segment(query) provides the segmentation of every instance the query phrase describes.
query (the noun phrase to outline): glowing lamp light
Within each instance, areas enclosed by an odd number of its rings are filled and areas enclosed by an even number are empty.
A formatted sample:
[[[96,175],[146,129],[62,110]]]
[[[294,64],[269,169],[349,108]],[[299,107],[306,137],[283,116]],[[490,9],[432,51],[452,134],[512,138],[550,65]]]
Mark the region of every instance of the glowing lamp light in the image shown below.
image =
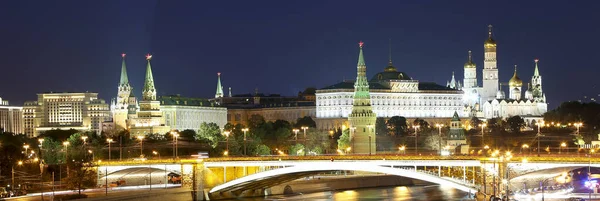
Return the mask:
[[[444,156],[449,156],[450,154],[451,153],[447,150],[443,150],[442,152],[441,150],[441,155]]]

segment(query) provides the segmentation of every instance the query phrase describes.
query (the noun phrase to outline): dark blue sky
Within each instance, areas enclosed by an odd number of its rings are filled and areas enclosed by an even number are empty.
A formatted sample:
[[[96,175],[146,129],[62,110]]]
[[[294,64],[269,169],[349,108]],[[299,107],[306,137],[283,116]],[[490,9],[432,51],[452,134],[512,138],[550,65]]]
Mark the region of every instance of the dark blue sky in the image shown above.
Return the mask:
[[[128,74],[136,94],[140,95],[145,69],[144,55],[149,52],[154,55],[152,60],[154,76],[159,95],[179,94],[192,97],[214,97],[217,72],[223,72],[222,79],[225,88],[232,86],[234,93],[246,93],[258,88],[260,92],[293,95],[307,86],[323,87],[356,76],[357,42],[363,39],[369,77],[384,68],[387,63],[389,37],[393,40],[393,60],[398,69],[421,81],[433,81],[444,85],[454,71],[462,80],[462,67],[466,60],[468,50],[473,50],[480,80],[483,63],[483,43],[487,36],[487,25],[493,23],[495,38],[498,43],[498,60],[501,82],[507,82],[513,74],[513,64],[519,65],[519,76],[528,83],[533,72],[533,58],[539,58],[544,90],[552,109],[563,101],[580,99],[584,96],[598,96],[596,84],[600,69],[596,60],[600,57],[599,1],[429,1],[139,1],[13,1],[0,2],[0,65],[2,76],[0,80],[0,97],[10,100],[12,104],[20,105],[26,100],[36,100],[36,93],[47,91],[94,91],[107,100],[116,95],[120,69],[120,53],[127,53]]]

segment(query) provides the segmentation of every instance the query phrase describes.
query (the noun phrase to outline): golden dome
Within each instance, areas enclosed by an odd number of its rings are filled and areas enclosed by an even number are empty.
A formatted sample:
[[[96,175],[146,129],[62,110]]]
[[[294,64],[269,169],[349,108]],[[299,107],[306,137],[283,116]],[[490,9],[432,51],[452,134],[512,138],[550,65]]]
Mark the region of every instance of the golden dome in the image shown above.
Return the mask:
[[[492,38],[492,25],[489,25],[488,28],[488,38],[484,43],[485,46],[494,46],[496,45],[496,41]]]
[[[516,67],[517,67],[515,64],[515,69],[513,77],[509,80],[509,86],[512,87],[522,87],[523,83],[523,82],[517,75],[517,71]]]
[[[468,51],[468,61],[464,64],[464,68],[476,68],[476,64],[472,61],[472,55],[471,51]]]

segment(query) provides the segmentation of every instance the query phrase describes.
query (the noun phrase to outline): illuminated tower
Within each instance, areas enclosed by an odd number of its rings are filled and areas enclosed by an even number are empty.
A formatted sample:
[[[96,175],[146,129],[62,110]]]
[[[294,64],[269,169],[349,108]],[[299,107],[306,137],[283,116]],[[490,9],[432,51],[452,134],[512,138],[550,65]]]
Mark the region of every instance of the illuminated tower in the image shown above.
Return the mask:
[[[136,117],[130,121],[130,131],[131,135],[144,135],[156,133],[164,134],[170,130],[169,127],[164,125],[164,121],[163,114],[160,108],[160,102],[156,100],[156,91],[154,83],[150,61],[152,57],[149,53],[146,57],[147,62],[147,66],[145,79],[144,86],[142,94],[142,101],[139,101],[139,110]]]
[[[496,46],[497,48],[496,42],[492,37],[492,25],[488,25],[488,39],[484,43],[484,58],[483,81],[483,94],[482,99],[485,101],[494,99],[497,91],[498,91],[498,74],[497,63]]]
[[[128,100],[130,95],[132,91],[132,88],[130,84],[128,79],[126,66],[125,59],[126,54],[124,52],[122,55],[122,61],[120,81],[118,87],[118,93],[116,99],[111,107],[113,117],[113,121],[117,129],[123,129],[127,128],[126,124],[128,111]]]
[[[472,53],[469,49],[468,54],[468,60],[464,65],[464,79],[463,84],[464,84],[463,88],[465,89],[469,89],[477,87],[477,80],[476,65],[472,60]]]
[[[538,64],[539,60],[538,59],[534,59],[535,63],[534,73],[531,80],[532,94],[534,100],[540,102],[545,102],[545,97],[543,93],[542,86],[542,77],[539,72]]]
[[[513,76],[509,81],[509,95],[510,99],[519,100],[521,99],[521,92],[523,83],[521,79],[517,76],[517,65],[515,65],[514,75]]]
[[[224,94],[223,93],[223,86],[222,88],[220,77],[221,73],[219,72],[216,74],[218,75],[217,86],[215,97],[216,98],[222,98]]]
[[[354,86],[354,91],[352,111],[348,118],[351,130],[351,139],[352,149],[354,153],[363,154],[376,154],[376,144],[375,127],[376,115],[372,110],[369,89],[369,84],[366,75],[366,66],[364,60],[362,48],[363,48],[363,44],[362,40],[359,44],[359,56],[357,66],[357,77]]]

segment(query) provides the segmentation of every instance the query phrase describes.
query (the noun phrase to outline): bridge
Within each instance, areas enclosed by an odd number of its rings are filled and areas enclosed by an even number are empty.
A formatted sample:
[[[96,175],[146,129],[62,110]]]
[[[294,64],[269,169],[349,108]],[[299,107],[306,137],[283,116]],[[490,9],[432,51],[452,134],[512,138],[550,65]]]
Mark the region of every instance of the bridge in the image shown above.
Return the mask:
[[[590,166],[595,167],[600,167],[600,159],[583,157],[516,157],[509,161],[502,161],[497,158],[493,158],[477,156],[403,156],[383,155],[363,156],[342,155],[338,156],[281,156],[259,157],[233,157],[202,159],[161,160],[100,162],[97,167],[99,185],[125,179],[128,185],[155,184],[169,184],[169,175],[178,175],[181,180],[181,186],[197,193],[197,200],[253,196],[260,196],[271,193],[270,188],[283,183],[319,174],[325,174],[338,171],[367,172],[377,174],[393,175],[412,180],[417,180],[454,188],[462,191],[471,193],[484,191],[488,194],[498,193],[506,188],[499,183],[505,175],[509,182],[519,183],[537,177],[535,172],[542,172],[545,179],[573,169]],[[542,171],[554,171],[552,175]]]

